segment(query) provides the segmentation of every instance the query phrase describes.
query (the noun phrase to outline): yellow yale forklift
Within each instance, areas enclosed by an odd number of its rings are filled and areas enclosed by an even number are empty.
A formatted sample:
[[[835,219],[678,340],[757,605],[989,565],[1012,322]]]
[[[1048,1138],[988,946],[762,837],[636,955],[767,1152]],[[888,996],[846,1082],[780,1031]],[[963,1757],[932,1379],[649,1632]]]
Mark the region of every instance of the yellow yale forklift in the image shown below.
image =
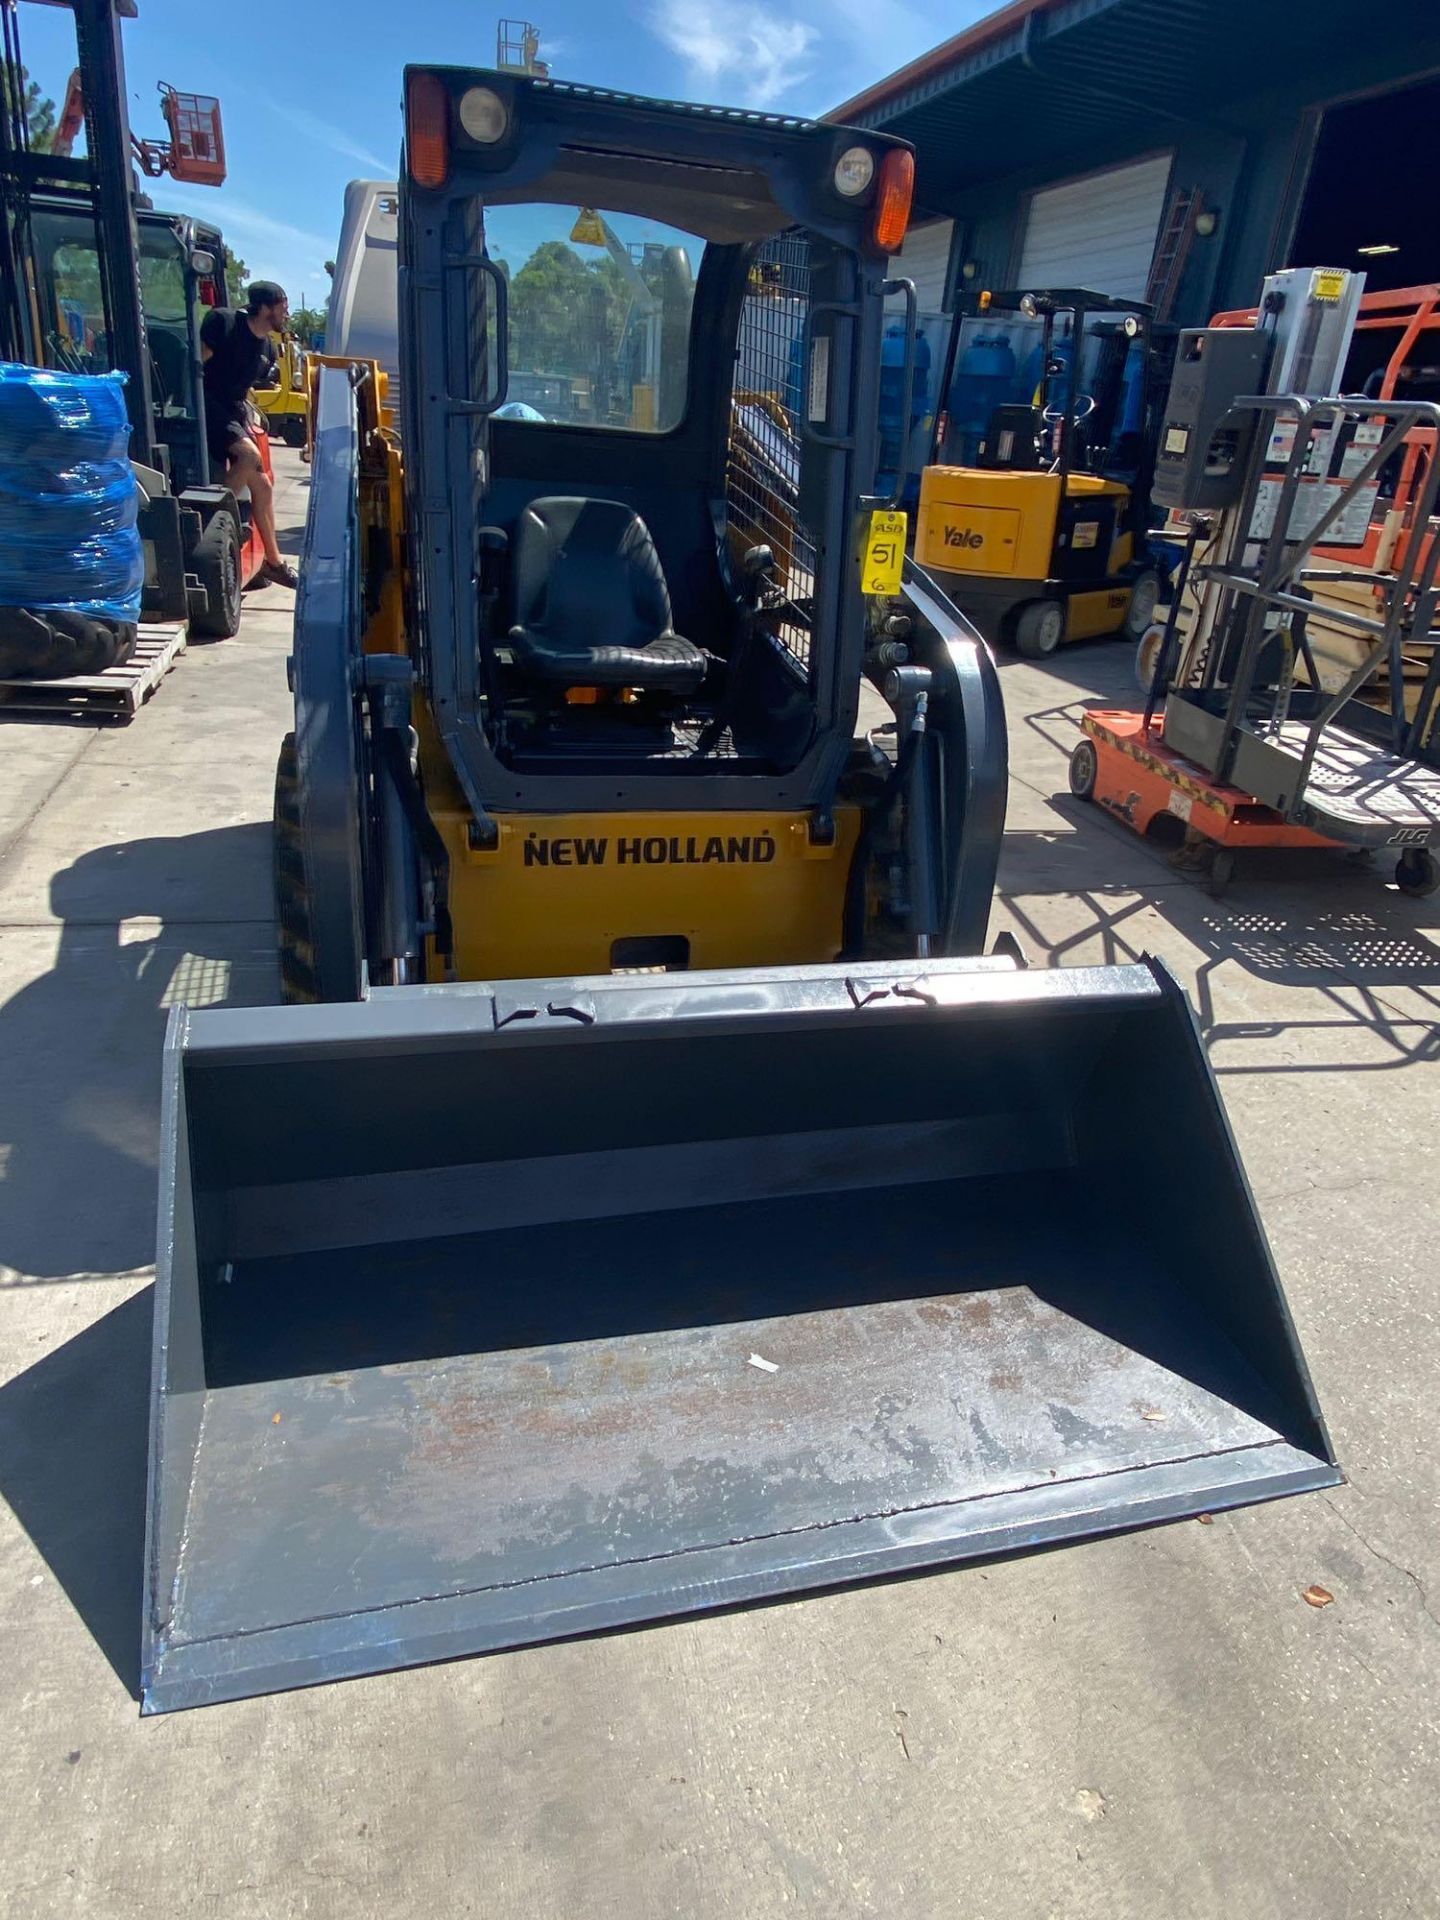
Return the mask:
[[[1005,719],[984,641],[904,555],[903,472],[876,488],[885,299],[903,296],[913,368],[915,295],[886,278],[909,212],[911,151],[886,135],[755,112],[663,102],[508,72],[411,68],[399,216],[403,428],[396,435],[374,363],[318,366],[312,497],[294,643],[295,728],[279,756],[276,879],[288,1005],[175,1013],[167,1044],[143,1669],[150,1712],[838,1585],[1332,1485],[1339,1477],[1195,1026],[1181,991],[1158,964],[1048,971],[984,949],[1005,804]]]
[[[915,558],[987,635],[1033,658],[1051,654],[1062,642],[1115,634],[1136,642],[1152,622],[1160,581],[1144,555],[1150,468],[1146,420],[1150,309],[1143,304],[1079,289],[1060,289],[980,294],[976,313],[966,315],[952,328],[932,459],[921,479]]]

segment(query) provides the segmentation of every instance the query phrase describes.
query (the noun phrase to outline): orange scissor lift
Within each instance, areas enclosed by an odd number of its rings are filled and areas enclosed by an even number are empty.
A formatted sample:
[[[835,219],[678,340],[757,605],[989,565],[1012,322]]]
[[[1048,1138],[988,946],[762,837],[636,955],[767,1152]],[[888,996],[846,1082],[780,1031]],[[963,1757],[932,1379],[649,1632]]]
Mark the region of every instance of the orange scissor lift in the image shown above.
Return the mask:
[[[1171,515],[1186,537],[1163,641],[1149,652],[1154,665],[1143,710],[1089,709],[1069,767],[1070,790],[1146,836],[1162,821],[1178,821],[1195,856],[1206,854],[1211,892],[1225,890],[1240,850],[1264,848],[1392,848],[1400,890],[1424,895],[1440,884],[1433,845],[1440,845],[1440,649],[1430,628],[1437,600],[1437,409],[1395,399],[1402,372],[1429,335],[1440,359],[1440,285],[1363,295],[1354,332],[1390,332],[1395,339],[1374,401],[1300,403],[1297,429],[1285,439],[1275,529],[1288,534],[1314,445],[1347,421],[1355,451],[1349,489],[1332,480],[1330,508],[1309,538],[1278,540],[1257,567],[1235,571],[1247,531],[1232,525],[1228,540],[1204,514]],[[1328,694],[1305,631],[1317,611],[1297,577],[1308,558],[1324,583],[1348,586],[1363,610],[1323,608],[1325,627],[1351,630],[1360,658]],[[1205,564],[1218,544],[1229,547],[1230,633],[1197,650],[1183,647],[1177,624],[1186,587],[1195,572],[1217,578],[1224,593],[1227,563]],[[1252,693],[1260,652],[1267,644],[1288,654],[1269,703]],[[1258,308],[1217,314],[1216,328],[1255,326]],[[1223,646],[1229,646],[1230,686],[1223,700],[1215,665]],[[1404,667],[1418,657],[1426,663],[1420,685],[1407,691]],[[1266,429],[1289,408],[1257,406]],[[1167,689],[1177,697],[1176,726],[1167,730]],[[1393,491],[1380,498],[1380,470],[1393,474]]]

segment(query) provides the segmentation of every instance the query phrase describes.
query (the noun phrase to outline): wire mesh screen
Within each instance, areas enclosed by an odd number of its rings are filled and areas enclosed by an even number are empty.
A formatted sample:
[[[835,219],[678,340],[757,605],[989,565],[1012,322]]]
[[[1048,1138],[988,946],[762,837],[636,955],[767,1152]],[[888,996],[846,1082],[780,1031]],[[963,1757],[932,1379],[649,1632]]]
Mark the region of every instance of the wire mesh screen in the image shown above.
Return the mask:
[[[804,322],[810,299],[809,243],[805,235],[791,231],[765,242],[754,256],[739,325],[727,471],[727,533],[736,562],[750,546],[770,546],[787,603],[776,635],[787,653],[808,673],[815,558],[814,542],[801,517],[799,505],[800,446],[799,442]]]

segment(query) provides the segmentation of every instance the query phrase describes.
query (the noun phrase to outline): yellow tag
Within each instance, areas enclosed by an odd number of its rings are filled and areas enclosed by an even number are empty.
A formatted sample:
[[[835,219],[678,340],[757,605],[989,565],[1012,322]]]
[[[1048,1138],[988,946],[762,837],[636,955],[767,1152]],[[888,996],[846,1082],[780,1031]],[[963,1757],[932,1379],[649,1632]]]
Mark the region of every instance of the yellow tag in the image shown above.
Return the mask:
[[[1320,301],[1333,302],[1340,300],[1344,293],[1349,274],[1343,270],[1316,270],[1312,276],[1311,292],[1313,297]]]
[[[862,571],[862,592],[868,596],[894,596],[900,592],[909,516],[903,512],[877,510],[872,512]]]
[[[590,208],[580,208],[569,237],[572,243],[577,244],[603,247],[607,244],[604,227],[598,214]]]

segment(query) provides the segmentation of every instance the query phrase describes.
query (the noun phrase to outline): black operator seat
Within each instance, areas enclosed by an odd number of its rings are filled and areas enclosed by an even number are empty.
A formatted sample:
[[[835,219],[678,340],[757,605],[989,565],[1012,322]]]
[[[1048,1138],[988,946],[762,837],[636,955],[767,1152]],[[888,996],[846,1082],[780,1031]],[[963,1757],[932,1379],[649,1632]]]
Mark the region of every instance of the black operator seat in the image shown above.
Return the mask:
[[[620,686],[681,695],[699,689],[708,664],[701,648],[672,632],[671,596],[646,522],[622,502],[555,495],[537,499],[524,508],[514,533],[512,574],[515,622],[508,636],[516,667],[526,678],[561,686]]]

